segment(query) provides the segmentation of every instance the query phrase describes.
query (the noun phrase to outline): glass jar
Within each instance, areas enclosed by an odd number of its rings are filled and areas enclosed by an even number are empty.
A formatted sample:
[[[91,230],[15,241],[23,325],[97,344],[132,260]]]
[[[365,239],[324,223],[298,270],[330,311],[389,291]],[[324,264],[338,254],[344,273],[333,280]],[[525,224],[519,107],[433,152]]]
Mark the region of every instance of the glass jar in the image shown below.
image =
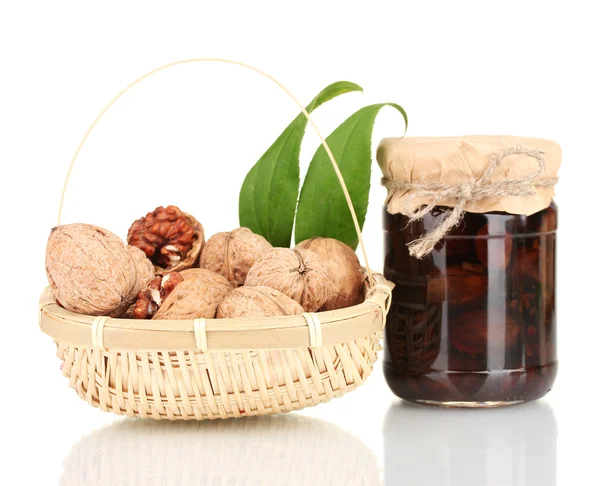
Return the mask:
[[[387,382],[396,395],[408,401],[446,406],[471,407],[490,407],[520,403],[540,398],[550,390],[557,372],[555,298],[555,265],[557,212],[553,202],[548,208],[528,216],[497,212],[464,214],[463,221],[440,241],[432,252],[420,260],[410,256],[406,245],[434,228],[448,208],[438,207],[419,220],[412,222],[400,213],[393,215],[384,210],[385,250],[385,277],[395,283],[392,306],[386,323],[384,369]]]

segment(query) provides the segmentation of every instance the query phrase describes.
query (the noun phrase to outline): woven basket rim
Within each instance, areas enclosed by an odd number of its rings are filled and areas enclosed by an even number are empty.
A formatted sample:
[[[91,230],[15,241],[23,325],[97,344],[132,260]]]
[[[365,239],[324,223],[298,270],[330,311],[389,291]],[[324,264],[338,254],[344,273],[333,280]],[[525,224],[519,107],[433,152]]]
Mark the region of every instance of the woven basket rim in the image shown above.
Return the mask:
[[[40,327],[42,331],[61,343],[84,348],[95,348],[125,351],[180,350],[200,349],[204,351],[241,351],[265,349],[286,349],[315,346],[314,338],[311,334],[309,321],[313,320],[318,328],[320,345],[336,345],[369,335],[383,328],[393,284],[379,274],[374,274],[375,286],[371,287],[365,280],[367,297],[363,303],[342,309],[301,315],[260,318],[203,319],[203,346],[198,346],[198,331],[193,320],[140,320],[116,318],[100,318],[69,311],[59,306],[52,298],[50,288],[46,288],[40,298]],[[100,345],[94,335],[98,330],[98,319],[102,323]]]

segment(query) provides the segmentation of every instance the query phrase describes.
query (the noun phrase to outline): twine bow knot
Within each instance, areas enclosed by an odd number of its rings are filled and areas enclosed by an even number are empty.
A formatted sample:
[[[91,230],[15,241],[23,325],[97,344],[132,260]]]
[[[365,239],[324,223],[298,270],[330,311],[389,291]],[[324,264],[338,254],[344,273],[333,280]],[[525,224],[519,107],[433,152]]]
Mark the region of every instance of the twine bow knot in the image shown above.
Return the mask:
[[[454,208],[443,216],[442,220],[433,230],[408,244],[410,255],[419,259],[430,253],[438,242],[454,227],[460,223],[464,214],[464,209],[467,204],[488,198],[512,196],[528,197],[536,194],[536,188],[554,186],[558,178],[540,178],[546,167],[543,151],[515,146],[492,154],[488,157],[489,162],[481,177],[472,181],[464,181],[457,184],[450,184],[415,182],[399,181],[383,178],[382,183],[392,192],[412,190],[412,194],[405,200],[405,214],[409,216],[411,222],[421,218],[435,207],[443,200],[456,200]],[[505,180],[497,182],[489,182],[493,173],[507,156],[521,154],[534,158],[538,164],[537,169],[522,178]],[[425,206],[414,209],[410,208],[412,202],[417,198],[426,197],[429,201]]]
[[[467,182],[461,182],[458,188],[460,196],[459,197],[460,199],[464,199],[469,200],[473,199],[473,194],[474,184]]]

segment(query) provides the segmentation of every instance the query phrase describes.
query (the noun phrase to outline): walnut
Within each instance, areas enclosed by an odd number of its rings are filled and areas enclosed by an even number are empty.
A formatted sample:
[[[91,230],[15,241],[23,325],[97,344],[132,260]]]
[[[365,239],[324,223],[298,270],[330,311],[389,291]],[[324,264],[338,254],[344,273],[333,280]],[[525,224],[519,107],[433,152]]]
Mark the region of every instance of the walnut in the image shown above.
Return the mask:
[[[362,292],[363,286],[363,277],[358,257],[351,247],[336,239],[317,237],[299,243],[295,248],[309,250],[318,254],[325,263],[330,278],[333,284],[333,296],[325,302],[321,310],[334,310],[358,304],[364,300]]]
[[[136,265],[137,271],[137,276],[135,288],[136,295],[140,291],[144,290],[155,277],[154,267],[152,263],[140,249],[136,247],[128,245],[127,247]]]
[[[265,253],[249,271],[246,280],[246,285],[251,287],[266,286],[278,290],[299,303],[308,312],[315,312],[326,302],[331,298],[333,291],[333,283],[328,275],[326,265],[317,254],[309,250],[299,249],[274,248]]]
[[[173,271],[179,271],[192,267],[197,263],[204,241],[204,231],[202,225],[192,216],[183,212],[177,206],[169,206],[165,208],[161,206],[133,223],[128,232],[128,243],[141,249],[155,266],[155,272],[160,275]]]
[[[241,287],[233,290],[226,295],[217,308],[216,318],[266,317],[295,315],[300,314],[304,312],[303,308],[298,303],[282,293],[269,287],[260,286],[256,287]]]
[[[141,291],[138,294],[137,301],[133,304],[130,307],[124,316],[124,317],[128,318],[139,319],[151,319],[158,309],[158,305],[153,301],[149,292]]]
[[[224,276],[236,287],[244,285],[247,273],[261,255],[272,248],[271,244],[263,237],[254,233],[249,228],[239,228],[229,232],[224,232],[213,235],[206,243],[201,253],[200,262],[200,267],[214,271]]]
[[[452,306],[472,305],[477,303],[487,293],[488,287],[488,279],[485,269],[482,265],[474,264],[467,262],[463,262],[462,265],[448,265],[445,270],[445,276],[441,276],[437,275],[431,278],[428,283],[428,294],[431,303],[441,303],[445,301]]]
[[[494,309],[490,310],[483,308],[459,313],[448,320],[448,334],[452,346],[460,352],[474,358],[485,358],[485,356],[495,356],[502,355],[519,342],[523,326],[509,315]]]
[[[178,284],[168,297],[164,301],[152,319],[183,319],[206,318],[214,318],[217,306],[225,296],[234,287],[222,276],[207,269],[191,269],[181,272],[182,282]]]
[[[46,269],[49,282],[55,298],[65,308],[71,311],[89,315],[105,315],[116,317],[123,315],[134,300],[140,287],[145,287],[152,275],[147,272],[148,267],[141,256],[130,250],[121,239],[107,230],[91,225],[78,223],[60,226],[53,229],[48,240],[46,255]]]
[[[177,272],[172,272],[163,276],[158,276],[151,281],[146,289],[138,293],[137,300],[130,312],[130,317],[138,319],[150,319],[158,310],[164,301],[171,293],[177,285],[183,281],[181,274]]]

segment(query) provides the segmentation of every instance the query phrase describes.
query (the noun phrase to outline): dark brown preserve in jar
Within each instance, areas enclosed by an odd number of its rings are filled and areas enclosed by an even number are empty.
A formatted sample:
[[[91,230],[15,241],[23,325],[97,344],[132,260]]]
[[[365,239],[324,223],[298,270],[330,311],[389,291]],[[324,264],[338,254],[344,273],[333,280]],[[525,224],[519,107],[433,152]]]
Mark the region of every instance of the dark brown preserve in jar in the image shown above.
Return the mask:
[[[499,212],[465,213],[462,222],[441,240],[432,252],[419,260],[410,256],[406,245],[434,227],[448,208],[436,208],[421,219],[413,222],[400,213],[393,215],[384,210],[385,248],[385,277],[396,284],[385,330],[385,348],[384,369],[387,382],[396,395],[408,401],[449,406],[498,406],[534,400],[544,396],[552,386],[557,372],[555,298],[555,273],[557,210],[553,202],[548,208],[528,216]]]

